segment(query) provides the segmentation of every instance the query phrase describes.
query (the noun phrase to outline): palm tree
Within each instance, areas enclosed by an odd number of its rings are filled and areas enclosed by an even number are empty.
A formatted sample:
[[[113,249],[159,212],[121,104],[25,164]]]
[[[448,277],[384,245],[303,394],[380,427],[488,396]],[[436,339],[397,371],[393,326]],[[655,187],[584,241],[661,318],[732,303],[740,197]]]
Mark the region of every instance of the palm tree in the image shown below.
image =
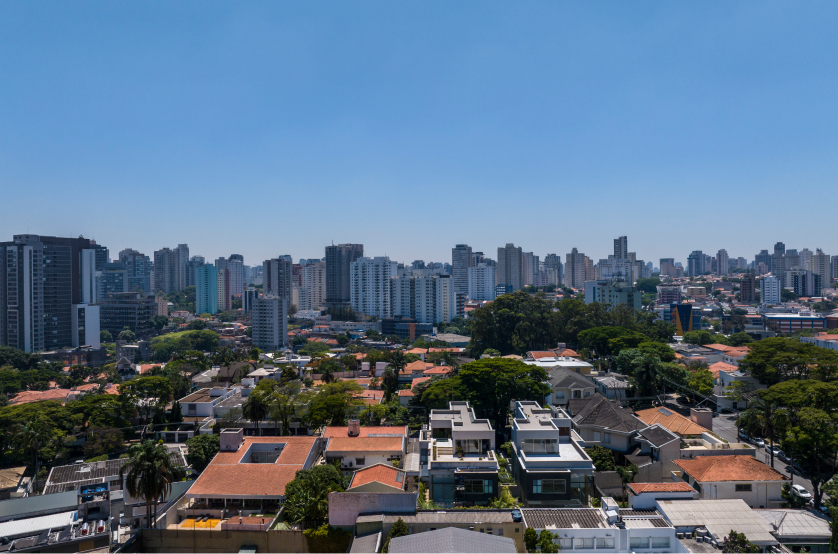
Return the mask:
[[[157,507],[160,499],[165,497],[171,493],[172,483],[183,477],[183,469],[174,465],[167,449],[163,444],[148,440],[140,444],[132,445],[127,452],[129,457],[120,469],[120,478],[127,472],[126,481],[126,489],[130,495],[136,498],[145,500],[148,524],[150,528],[157,516]]]
[[[44,446],[49,443],[52,437],[52,431],[48,423],[36,415],[35,418],[15,426],[14,437],[14,441],[20,449],[29,450],[32,457],[33,479],[35,479],[37,486],[38,462],[38,451]]]
[[[257,434],[261,437],[261,432],[259,426],[260,422],[266,418],[268,413],[268,407],[261,393],[253,392],[248,397],[247,401],[245,401],[242,407],[243,416],[256,425]]]

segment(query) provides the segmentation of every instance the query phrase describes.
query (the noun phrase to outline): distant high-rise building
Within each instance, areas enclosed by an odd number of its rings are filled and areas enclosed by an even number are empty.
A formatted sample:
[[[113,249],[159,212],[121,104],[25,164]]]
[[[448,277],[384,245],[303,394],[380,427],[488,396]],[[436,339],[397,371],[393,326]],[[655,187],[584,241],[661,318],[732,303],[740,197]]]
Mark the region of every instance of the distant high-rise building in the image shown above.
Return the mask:
[[[129,286],[128,271],[124,263],[118,262],[113,263],[107,263],[99,270],[96,273],[97,300],[104,298],[110,293],[129,292]]]
[[[760,303],[765,304],[779,304],[781,301],[781,293],[782,287],[781,280],[775,276],[766,276],[761,279],[760,284]]]
[[[754,271],[748,271],[743,276],[740,282],[740,302],[744,303],[751,304],[756,302],[756,281]]]
[[[222,312],[231,310],[232,304],[232,300],[230,292],[230,272],[226,265],[216,265],[217,302],[218,311]]]
[[[454,290],[452,277],[448,275],[437,275],[424,277],[394,277],[390,279],[390,287],[392,311],[392,315],[415,319],[419,323],[449,323],[456,315],[456,300],[457,296]]]
[[[674,258],[660,258],[660,275],[664,276],[677,277],[677,268],[675,264]]]
[[[129,291],[140,290],[147,293],[152,292],[151,274],[152,266],[151,258],[133,249],[124,249],[119,254],[119,261],[125,264],[128,272],[129,286]]]
[[[361,312],[367,316],[375,316],[381,319],[392,316],[390,279],[398,274],[398,264],[386,257],[364,257],[358,258],[350,264],[350,300],[352,309],[356,312]],[[328,265],[327,267],[327,281],[328,279]]]
[[[682,297],[680,285],[672,284],[663,284],[657,286],[657,291],[658,295],[657,302],[660,305],[680,304]]]
[[[688,257],[687,272],[690,277],[695,277],[706,273],[704,255],[699,249],[691,253]]]
[[[539,271],[539,257],[534,255],[531,251],[526,253],[522,253],[522,286],[531,286],[535,284],[535,278]]]
[[[768,250],[761,250],[760,253],[755,255],[754,266],[756,267],[760,263],[764,263],[766,267],[770,268],[771,264],[771,254],[769,254]]]
[[[784,280],[787,288],[791,289],[794,293],[800,297],[819,297],[821,294],[821,276],[811,271],[796,268],[791,270],[786,271],[786,275]]]
[[[782,256],[786,254],[785,244],[781,242],[777,242],[774,246],[774,255],[777,256]]]
[[[422,260],[416,260],[412,262],[411,267],[414,269],[425,269],[425,262]],[[457,264],[452,264],[455,265]]]
[[[510,285],[513,291],[520,290],[523,286],[523,255],[521,247],[516,247],[511,243],[507,243],[505,247],[498,247],[498,262],[496,276],[497,285]]]
[[[820,249],[816,249],[816,253],[811,257],[810,264],[811,271],[819,276],[820,286],[822,288],[827,288],[830,286],[832,278],[831,271],[831,258]]]
[[[27,235],[14,235],[13,241],[0,244],[0,344],[29,352],[58,349],[87,345],[99,348],[99,309],[96,305],[96,249],[91,247],[90,239]]]
[[[218,313],[218,302],[217,269],[211,264],[205,264],[195,268],[196,285],[196,314],[208,313],[213,314]]]
[[[154,297],[142,292],[133,292],[109,293],[100,303],[101,328],[110,332],[115,339],[126,326],[139,337],[147,335],[153,330],[150,324],[151,318],[157,315],[157,305]]]
[[[270,295],[274,296],[278,296],[286,299],[286,305],[290,306],[291,302],[292,288],[292,264],[290,260],[283,257],[264,261],[263,264],[263,294],[266,296]]]
[[[307,265],[302,268],[303,285],[300,291],[300,302],[298,306],[299,310],[319,310],[325,304],[326,284],[326,263],[321,261]]]
[[[251,312],[256,299],[260,298],[260,294],[259,290],[253,287],[249,287],[244,290],[242,297],[242,305],[243,313],[247,314]]]
[[[176,275],[175,269],[176,267],[176,259],[175,252],[168,248],[164,248],[154,252],[154,280],[152,293],[161,291],[168,294],[177,290]]]
[[[468,296],[471,300],[486,301],[493,301],[496,297],[496,268],[480,262],[477,266],[468,268]]]
[[[835,255],[831,256],[831,279],[834,280],[838,279],[838,255]]]
[[[363,256],[363,244],[340,244],[326,247],[326,304],[331,307],[348,307],[351,302],[350,275],[350,264],[359,258]]]
[[[455,294],[468,294],[468,269],[476,264],[471,247],[465,244],[457,244],[452,250],[452,274]]]
[[[206,264],[204,256],[193,256],[187,263],[187,279],[186,286],[196,286],[196,269]]]
[[[622,236],[614,239],[614,257],[618,259],[627,259],[628,255],[627,240],[627,236]]]
[[[110,263],[109,250],[105,247],[101,245],[96,244],[95,240],[90,240],[90,248],[95,251],[95,267],[96,271],[102,270],[106,264]]]
[[[798,253],[799,259],[800,268],[806,270],[813,271],[812,264],[812,260],[814,253],[807,248],[806,247]]]
[[[254,346],[267,351],[276,351],[281,349],[285,346],[287,339],[287,319],[288,305],[285,298],[268,295],[254,300],[251,313],[252,327],[252,342]]]
[[[561,282],[563,276],[562,265],[560,257],[556,254],[548,254],[545,256],[544,267],[547,269],[551,269],[556,270],[556,283],[550,283],[557,285]]]
[[[243,256],[236,254],[232,254],[227,261],[227,268],[229,272],[230,286],[230,292],[231,296],[237,296],[242,295],[244,288],[244,271]]]
[[[174,278],[175,290],[182,290],[189,286],[188,281],[188,264],[190,257],[189,248],[187,244],[179,244],[175,250],[174,263],[175,261],[175,273]]]
[[[717,275],[729,275],[729,255],[725,249],[720,249],[717,254],[716,257]]]
[[[578,252],[577,248],[573,248],[571,252],[566,255],[564,282],[565,286],[576,289],[583,289],[585,281],[594,280],[595,274],[592,262],[585,254]]]
[[[642,291],[624,281],[619,281],[608,279],[602,280],[590,280],[585,282],[585,293],[584,300],[586,304],[590,304],[594,302],[598,302],[606,305],[606,310],[610,310],[621,304],[626,304],[636,310],[642,309]]]

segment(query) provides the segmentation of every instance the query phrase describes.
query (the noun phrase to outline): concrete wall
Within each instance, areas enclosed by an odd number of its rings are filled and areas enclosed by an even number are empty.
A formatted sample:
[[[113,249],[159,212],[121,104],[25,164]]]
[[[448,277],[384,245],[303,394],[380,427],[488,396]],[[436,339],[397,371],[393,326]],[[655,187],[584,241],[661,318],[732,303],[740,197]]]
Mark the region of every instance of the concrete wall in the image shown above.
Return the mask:
[[[217,553],[237,552],[245,545],[255,545],[258,552],[274,552],[278,553],[307,552],[308,548],[302,531],[220,531],[181,529],[142,529],[140,540],[141,552],[161,552],[184,553],[194,552]]]
[[[783,501],[781,495],[782,481],[769,481],[767,482],[751,482],[752,491],[736,491],[736,483],[731,482],[703,483],[698,498],[705,499],[741,499],[754,509],[763,509],[779,508]],[[695,489],[695,481],[691,479],[691,484]]]
[[[332,526],[350,527],[354,528],[357,516],[362,513],[412,513],[416,510],[417,493],[378,493],[347,492],[343,493],[329,493],[329,521]]]

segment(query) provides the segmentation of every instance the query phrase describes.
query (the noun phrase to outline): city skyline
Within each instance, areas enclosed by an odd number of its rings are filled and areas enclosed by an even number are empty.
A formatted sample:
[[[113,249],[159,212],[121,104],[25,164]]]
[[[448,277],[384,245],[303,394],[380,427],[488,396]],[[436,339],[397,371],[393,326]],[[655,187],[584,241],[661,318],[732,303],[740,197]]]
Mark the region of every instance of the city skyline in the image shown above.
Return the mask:
[[[147,253],[181,241],[209,259],[238,252],[252,263],[290,252],[295,258],[317,256],[331,241],[364,243],[372,255],[448,261],[452,246],[462,242],[487,253],[510,241],[532,252],[566,254],[573,246],[595,259],[608,253],[612,238],[628,234],[640,259],[674,257],[682,262],[692,249],[750,257],[777,240],[838,253],[827,217],[813,217],[806,208],[783,212],[783,227],[768,241],[756,236],[790,191],[806,190],[809,200],[830,196],[838,173],[835,132],[838,110],[831,98],[838,76],[830,70],[838,59],[831,28],[838,5],[746,4],[706,6],[673,3],[643,10],[606,4],[444,5],[445,17],[427,7],[386,4],[340,5],[317,11],[303,4],[155,4],[102,6],[94,3],[58,4],[45,11],[30,3],[5,2],[0,8],[0,66],[5,77],[0,85],[0,183],[8,206],[24,205],[31,197],[39,197],[37,222],[29,210],[7,210],[0,224],[1,236],[23,233],[93,237],[115,250],[130,246]],[[422,233],[392,233],[408,220],[422,223]],[[314,218],[316,231],[296,232]]]

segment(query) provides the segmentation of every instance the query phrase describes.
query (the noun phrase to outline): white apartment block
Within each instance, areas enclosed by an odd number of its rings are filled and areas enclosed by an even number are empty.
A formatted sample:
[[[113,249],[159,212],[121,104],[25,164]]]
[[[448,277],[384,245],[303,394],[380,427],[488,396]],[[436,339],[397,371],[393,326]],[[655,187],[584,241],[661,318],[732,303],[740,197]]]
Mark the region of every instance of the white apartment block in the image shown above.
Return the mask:
[[[449,323],[456,315],[456,293],[454,289],[455,280],[449,276],[415,277],[392,277],[390,283],[392,310],[392,315],[412,318],[421,323]]]
[[[324,305],[326,292],[326,263],[321,261],[313,263],[302,268],[302,277],[303,285],[300,290],[298,310],[317,310]]]
[[[717,271],[717,275],[727,275],[729,272],[729,255],[725,249],[720,249],[717,253],[716,257]]]
[[[780,279],[774,276],[768,276],[761,279],[760,294],[760,303],[765,304],[777,304],[781,302],[781,291],[782,287]]]
[[[350,264],[350,302],[353,310],[369,316],[375,316],[381,319],[392,316],[390,282],[391,278],[398,275],[398,264],[385,256],[372,258],[364,257],[358,258]]]
[[[496,297],[496,268],[493,266],[488,266],[484,263],[480,263],[475,267],[468,267],[468,296],[470,300],[489,301],[493,301]]]
[[[564,281],[564,285],[573,288],[580,289],[584,288],[584,281],[593,280],[595,276],[593,265],[590,259],[582,253],[579,253],[577,249],[573,248],[571,252],[566,257]]]
[[[243,262],[231,257],[227,262],[227,267],[229,274],[230,295],[235,296],[242,295],[244,291],[244,279]]]
[[[821,249],[817,249],[810,262],[811,270],[814,274],[820,275],[820,284],[822,289],[827,289],[830,285],[832,277],[831,262],[831,257],[823,252]]]
[[[596,267],[596,276],[597,280],[602,279],[606,280],[616,278],[629,282],[634,282],[635,263],[627,259],[620,259],[610,254],[607,259],[600,259]]]
[[[285,299],[277,296],[265,296],[254,300],[251,314],[252,318],[252,339],[253,345],[263,350],[275,351],[280,349],[285,345],[287,337],[287,308]]]

